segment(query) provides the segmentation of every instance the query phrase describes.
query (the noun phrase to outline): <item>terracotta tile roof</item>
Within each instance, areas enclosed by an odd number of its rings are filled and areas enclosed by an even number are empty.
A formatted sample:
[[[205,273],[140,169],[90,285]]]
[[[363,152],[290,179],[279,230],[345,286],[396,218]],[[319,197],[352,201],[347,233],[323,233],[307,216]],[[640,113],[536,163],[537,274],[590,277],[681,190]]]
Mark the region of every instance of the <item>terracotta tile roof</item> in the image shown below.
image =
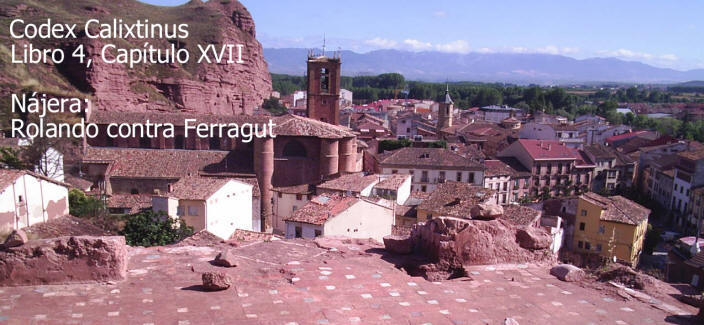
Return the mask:
[[[237,164],[228,164],[230,153],[225,151],[183,150],[132,149],[124,148],[108,148],[88,147],[83,158],[83,163],[106,163],[111,165],[108,172],[110,177],[151,178],[178,178],[197,175],[200,171],[213,172],[223,172],[228,171],[227,166],[237,166]]]
[[[327,123],[303,117],[288,114],[275,118],[274,122],[276,125],[274,128],[274,135],[291,136],[307,136],[323,138],[336,139],[355,136],[348,128]]]
[[[581,198],[599,206],[604,210],[601,215],[600,220],[636,225],[640,224],[643,221],[647,220],[651,211],[648,209],[636,203],[621,196],[604,197],[595,193],[590,192],[582,195]]]
[[[192,200],[206,200],[217,191],[230,181],[233,179],[225,178],[214,178],[206,177],[192,176],[190,177],[184,177],[175,183],[173,185],[172,191],[163,194],[163,196],[174,197],[174,198]]]
[[[699,160],[704,159],[704,149],[696,149],[698,150],[693,150],[683,151],[678,154],[681,157],[691,160],[695,161]]]
[[[695,268],[704,269],[704,251],[701,251],[701,252],[697,254],[693,257],[685,262],[686,264]]]
[[[601,144],[592,144],[594,145],[585,146],[584,151],[598,159],[612,159],[616,158],[615,153],[611,149],[611,148]]]
[[[407,147],[396,150],[392,154],[381,161],[381,165],[402,166],[413,166],[415,167],[426,166],[433,169],[440,169],[444,167],[455,168],[464,168],[481,169],[482,167],[480,163],[462,156],[448,149],[438,148],[417,148]]]
[[[512,204],[504,207],[504,213],[501,218],[509,221],[519,226],[528,226],[532,224],[541,216],[542,212],[528,207],[517,205]]]
[[[53,179],[37,173],[27,170],[6,169],[0,168],[0,193],[5,190],[8,186],[12,184],[20,177],[24,175],[29,175],[40,179],[49,182],[62,186],[69,188],[72,186],[66,183],[57,181]]]
[[[281,187],[274,187],[272,190],[276,192],[291,194],[311,194],[315,191],[314,190],[310,185],[306,184],[302,185],[293,186]]]
[[[75,188],[82,190],[84,190],[90,188],[93,184],[93,182],[89,180],[77,176],[66,174],[64,176],[64,181],[68,184]]]
[[[528,177],[532,176],[531,172],[517,159],[513,157],[501,157],[497,159],[499,160],[509,167],[512,171],[512,177]]]
[[[130,209],[128,213],[132,214],[140,212],[144,210],[152,207],[152,194],[113,194],[107,198],[107,207],[111,208]]]
[[[575,161],[575,168],[590,168],[595,167],[594,163],[591,160],[582,150],[572,149],[575,154],[577,158]]]
[[[314,198],[299,209],[295,211],[292,215],[284,219],[285,221],[289,221],[305,223],[316,225],[323,225],[329,219],[337,215],[359,201],[359,199],[354,197],[335,195],[321,195]]]
[[[349,191],[357,193],[361,192],[362,190],[378,181],[378,176],[374,175],[366,175],[366,176],[361,173],[355,173],[351,174],[342,175],[339,177],[325,182],[317,186],[318,189],[323,189],[336,191],[340,191],[344,192]]]
[[[643,135],[652,131],[641,130],[639,131],[635,131],[609,137],[606,140],[606,142],[612,142],[626,139],[637,136]]]
[[[518,139],[518,143],[528,152],[532,159],[537,160],[566,159],[578,159],[576,152],[572,149],[555,140]]]
[[[398,190],[401,185],[408,179],[411,178],[411,175],[401,174],[397,174],[395,175],[391,175],[387,177],[382,179],[379,183],[374,186],[375,188],[393,190]]]
[[[357,144],[358,148],[369,148],[368,144],[365,142],[361,140],[357,140]]]
[[[470,219],[470,210],[478,204],[488,200],[495,194],[494,190],[484,188],[480,186],[475,186],[465,183],[449,181],[438,186],[431,194],[431,196],[418,205],[418,209],[432,212],[438,215]]]
[[[514,170],[504,162],[499,160],[484,160],[485,167],[485,171],[484,173],[485,177],[506,176],[510,176],[514,174]]]

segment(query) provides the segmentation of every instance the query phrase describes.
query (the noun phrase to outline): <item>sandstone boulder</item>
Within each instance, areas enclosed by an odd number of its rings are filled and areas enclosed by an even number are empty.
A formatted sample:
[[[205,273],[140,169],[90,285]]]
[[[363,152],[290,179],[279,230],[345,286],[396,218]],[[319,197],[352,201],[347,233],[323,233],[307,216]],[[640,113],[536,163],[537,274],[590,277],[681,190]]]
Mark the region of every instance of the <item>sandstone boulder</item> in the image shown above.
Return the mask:
[[[212,263],[218,266],[229,267],[234,267],[238,266],[238,259],[233,250],[229,249],[226,249],[218,254],[215,258],[214,262]]]
[[[9,248],[0,252],[0,286],[11,286],[76,283],[123,280],[126,276],[127,262],[127,249],[124,236],[105,237],[77,236],[29,241],[21,246]]]
[[[569,264],[561,264],[555,266],[551,268],[550,273],[552,275],[563,281],[568,282],[572,282],[581,281],[585,276],[585,272],[581,269],[573,265]]]
[[[540,249],[545,249],[549,248],[552,243],[552,237],[544,230],[539,228],[531,227],[525,227],[527,228],[518,229],[516,235],[516,239],[521,247],[527,249],[533,250]]]
[[[407,235],[405,236],[390,235],[383,238],[384,244],[386,250],[392,253],[399,254],[410,254],[412,251],[413,245],[411,237]]]
[[[230,276],[223,272],[207,272],[202,274],[203,288],[207,291],[219,291],[228,289],[232,284],[232,280]]]
[[[464,265],[474,265],[552,261],[554,257],[550,250],[544,249],[529,250],[522,247],[517,243],[516,236],[517,228],[508,221],[500,219],[486,221],[480,220],[471,220],[447,217],[441,217],[430,220],[423,225],[417,226],[411,234],[419,252],[433,260],[445,265],[451,269],[458,269]]]
[[[470,214],[473,219],[478,219],[489,220],[498,218],[504,214],[504,210],[502,206],[496,204],[490,203],[484,202],[486,203],[481,203],[475,206],[470,210]]]
[[[20,230],[15,230],[7,237],[2,246],[6,248],[8,248],[20,246],[24,245],[28,240],[28,238],[26,234],[23,230],[19,229]]]

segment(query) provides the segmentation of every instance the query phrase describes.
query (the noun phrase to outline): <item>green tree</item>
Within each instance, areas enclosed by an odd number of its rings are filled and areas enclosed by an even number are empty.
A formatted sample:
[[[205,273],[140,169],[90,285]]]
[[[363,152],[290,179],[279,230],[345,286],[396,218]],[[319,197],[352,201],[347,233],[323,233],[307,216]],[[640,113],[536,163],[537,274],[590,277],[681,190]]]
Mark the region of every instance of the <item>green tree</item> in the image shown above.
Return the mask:
[[[277,98],[271,97],[269,98],[264,100],[262,107],[263,108],[270,112],[271,114],[276,116],[285,114],[287,112],[287,108],[283,105],[281,104]]]
[[[107,212],[104,202],[101,200],[87,195],[83,192],[77,189],[71,189],[69,192],[69,213],[74,216],[78,217],[91,218],[102,217],[106,216]]]
[[[19,158],[20,154],[19,150],[14,149],[9,147],[0,147],[0,168],[9,169],[28,169],[29,166]]]
[[[128,215],[126,224],[120,234],[125,236],[127,243],[132,246],[160,246],[172,244],[181,240],[193,234],[193,228],[189,226],[181,219],[175,219],[168,216],[162,212],[157,213],[149,210],[129,216]]]

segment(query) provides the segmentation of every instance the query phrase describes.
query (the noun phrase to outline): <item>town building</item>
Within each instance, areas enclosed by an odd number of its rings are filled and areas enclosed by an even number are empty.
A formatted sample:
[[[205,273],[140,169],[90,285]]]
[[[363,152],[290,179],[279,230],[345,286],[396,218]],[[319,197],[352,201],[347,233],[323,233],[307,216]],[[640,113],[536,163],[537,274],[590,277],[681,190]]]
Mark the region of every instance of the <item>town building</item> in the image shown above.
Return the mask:
[[[673,246],[668,252],[665,274],[667,281],[673,283],[687,283],[691,285],[699,291],[704,290],[704,238],[700,238],[689,236],[678,239]],[[699,248],[698,254],[692,249],[696,244]]]
[[[339,175],[362,171],[363,154],[357,147],[357,137],[347,128],[303,117],[288,115],[273,117],[236,115],[232,116],[111,112],[95,111],[88,120],[99,125],[101,137],[87,139],[88,145],[82,164],[85,177],[95,181],[97,190],[118,193],[153,193],[154,188],[164,192],[168,184],[188,175],[212,175],[256,178],[260,191],[262,231],[272,231],[273,197],[272,188],[316,184]],[[186,119],[194,119],[199,123],[216,123],[232,125],[265,125],[271,121],[274,135],[247,140],[243,137],[205,138],[192,134],[185,134],[184,124]],[[111,123],[142,123],[146,120],[155,123],[170,123],[174,125],[175,137],[123,138],[113,139],[105,136],[107,126]]]
[[[153,196],[152,207],[155,212],[164,211],[170,217],[183,220],[196,231],[205,230],[223,239],[228,239],[238,230],[256,231],[260,229],[260,220],[253,215],[253,185],[233,179],[223,178],[189,177],[184,177],[169,187],[168,191]]]
[[[606,197],[590,192],[580,196],[577,208],[576,225],[573,241],[573,249],[578,252],[596,254],[609,259],[618,260],[635,267],[638,263],[643,246],[643,242],[646,234],[650,210],[621,196]]]
[[[512,176],[516,175],[516,172],[511,167],[501,160],[485,160],[484,163],[485,167],[484,178],[484,188],[491,189],[497,192],[495,204],[504,205],[516,202],[518,197],[514,197],[514,184]]]
[[[338,53],[334,54],[333,57],[327,57],[324,53],[317,55],[312,52],[308,54],[307,67],[307,116],[312,119],[328,123],[335,125],[339,125],[340,103],[340,86],[341,60]]]
[[[365,175],[361,173],[353,173],[355,174],[340,175],[342,176],[326,181],[316,186],[316,193],[319,195],[323,194],[336,195],[334,194],[357,197],[362,196],[367,197],[371,195],[373,188],[379,181],[378,175]]]
[[[517,108],[513,108],[505,105],[500,106],[496,105],[490,105],[488,106],[481,107],[477,114],[481,119],[488,122],[499,123],[508,118],[518,116],[521,114],[522,110]]]
[[[382,242],[384,236],[391,235],[395,217],[392,208],[366,199],[347,196],[323,194],[315,197],[301,208],[297,210],[289,217],[285,219],[286,225],[286,238],[313,238],[321,236],[345,236],[343,237],[365,239],[370,238]]]
[[[68,195],[69,185],[39,174],[26,170],[0,169],[0,232],[4,232],[19,229],[60,217],[69,215],[69,206]]]
[[[406,147],[395,151],[381,161],[379,165],[382,174],[407,174],[412,176],[412,191],[432,192],[441,184],[447,181],[457,181],[479,186],[483,185],[484,169],[480,159],[464,157],[449,149],[437,148],[420,148]]]
[[[397,205],[404,205],[409,198],[411,193],[412,179],[411,175],[399,174],[393,175],[378,175],[380,181],[373,186],[373,195],[382,198],[393,201]]]
[[[421,140],[425,137],[435,138],[437,134],[435,131],[435,127],[431,122],[420,115],[412,112],[404,112],[397,115],[395,119],[395,134],[398,138],[413,139],[417,139]]]
[[[281,187],[276,187],[272,189],[274,193],[273,198],[273,214],[272,218],[273,232],[276,234],[284,235],[286,230],[285,219],[288,217],[298,209],[310,201],[315,193],[315,189],[313,185],[304,184],[304,185]]]
[[[451,98],[449,92],[449,86],[447,86],[443,102],[438,103],[438,120],[435,128],[439,131],[445,128],[452,127],[453,123],[454,103]]]
[[[588,190],[593,176],[594,165],[583,152],[577,149],[571,148],[558,141],[550,141],[523,139],[519,139],[501,152],[496,156],[506,158],[515,158],[531,173],[530,194],[535,197],[546,192],[553,196],[564,195],[573,192],[582,192]]]

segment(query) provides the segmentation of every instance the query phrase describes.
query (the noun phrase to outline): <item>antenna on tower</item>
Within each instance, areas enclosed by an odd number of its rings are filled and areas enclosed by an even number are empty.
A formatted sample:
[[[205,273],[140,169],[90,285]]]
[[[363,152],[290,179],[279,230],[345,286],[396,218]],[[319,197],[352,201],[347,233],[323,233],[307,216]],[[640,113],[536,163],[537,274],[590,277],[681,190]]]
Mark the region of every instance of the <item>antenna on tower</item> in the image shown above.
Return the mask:
[[[322,50],[323,57],[324,55],[325,57],[326,47],[326,38],[324,33],[323,45]]]

